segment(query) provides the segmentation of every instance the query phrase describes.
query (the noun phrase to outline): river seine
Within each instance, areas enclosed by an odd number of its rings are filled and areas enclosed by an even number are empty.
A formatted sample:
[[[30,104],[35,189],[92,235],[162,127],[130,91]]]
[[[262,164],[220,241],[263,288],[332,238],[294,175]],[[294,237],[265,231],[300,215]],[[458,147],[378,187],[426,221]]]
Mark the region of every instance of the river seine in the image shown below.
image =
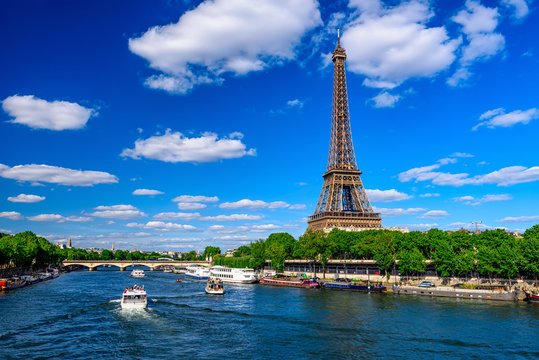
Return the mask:
[[[219,358],[236,359],[309,359],[446,358],[475,359],[494,358],[539,358],[539,307],[533,304],[360,293],[320,290],[278,288],[259,285],[226,285],[227,294],[223,296],[205,295],[204,290],[205,282],[185,279],[183,283],[175,282],[181,275],[158,272],[146,272],[146,278],[134,280],[127,272],[96,271],[66,273],[56,279],[6,293],[0,295],[0,359],[171,359],[176,358],[199,359]],[[136,282],[145,286],[150,299],[147,310],[125,311],[120,309],[120,297],[125,286],[132,285]]]

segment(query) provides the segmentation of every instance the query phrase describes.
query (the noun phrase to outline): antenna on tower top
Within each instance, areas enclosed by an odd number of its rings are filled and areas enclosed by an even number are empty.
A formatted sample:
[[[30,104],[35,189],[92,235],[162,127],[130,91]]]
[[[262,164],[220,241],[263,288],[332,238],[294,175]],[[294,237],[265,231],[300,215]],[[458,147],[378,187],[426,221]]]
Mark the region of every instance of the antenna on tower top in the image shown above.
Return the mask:
[[[340,27],[337,28],[338,38],[338,45],[336,46],[340,46]]]

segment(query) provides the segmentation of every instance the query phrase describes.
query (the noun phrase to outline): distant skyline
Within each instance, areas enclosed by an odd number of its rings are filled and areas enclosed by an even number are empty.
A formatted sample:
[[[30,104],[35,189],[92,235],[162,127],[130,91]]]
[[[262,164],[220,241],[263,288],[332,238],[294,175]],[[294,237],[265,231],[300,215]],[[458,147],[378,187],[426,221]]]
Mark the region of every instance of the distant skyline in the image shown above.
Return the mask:
[[[217,245],[224,251],[283,230],[298,238],[307,228],[306,218],[314,212],[326,168],[330,136],[333,69],[331,58],[340,26],[341,42],[347,53],[346,69],[352,134],[357,162],[373,209],[381,213],[384,227],[402,226],[413,230],[475,228],[474,221],[481,221],[480,229],[504,228],[521,232],[539,222],[539,100],[537,96],[539,19],[537,3],[531,0],[467,1],[395,1],[363,0],[335,1],[294,0],[134,1],[22,1],[0,4],[0,26],[4,34],[4,55],[1,60],[0,116],[0,232],[13,233],[29,230],[54,242],[66,243],[70,236],[75,247],[93,247],[127,249],[189,251]]]

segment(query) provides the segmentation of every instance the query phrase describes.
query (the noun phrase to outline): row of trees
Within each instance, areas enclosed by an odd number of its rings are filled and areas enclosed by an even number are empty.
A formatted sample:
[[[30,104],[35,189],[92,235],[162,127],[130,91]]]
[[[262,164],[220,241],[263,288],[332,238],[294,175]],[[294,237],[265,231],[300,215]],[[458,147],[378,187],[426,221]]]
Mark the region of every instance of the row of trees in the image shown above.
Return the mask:
[[[426,260],[432,260],[436,269],[441,276],[461,275],[476,271],[483,275],[513,278],[518,275],[524,275],[532,277],[539,275],[539,224],[526,231],[521,239],[500,230],[485,231],[479,234],[469,234],[463,231],[449,233],[436,229],[432,229],[426,233],[418,232],[403,233],[386,230],[369,230],[358,232],[350,232],[334,229],[328,234],[310,230],[297,240],[288,233],[273,233],[265,240],[259,240],[247,246],[241,246],[230,259],[220,255],[221,251],[218,247],[208,246],[200,257],[195,251],[187,253],[184,260],[202,260],[211,255],[217,264],[239,267],[262,268],[268,259],[277,271],[283,271],[285,259],[304,259],[319,262],[325,267],[329,259],[375,259],[381,271],[389,271],[396,265],[401,273],[413,274],[425,272],[427,265]],[[83,249],[59,249],[45,239],[27,231],[16,235],[0,234],[0,264],[18,267],[42,267],[49,264],[58,264],[64,259],[99,260],[144,260],[163,256],[155,252],[150,254],[138,251],[132,252],[121,250],[114,251],[103,250],[101,254]]]
[[[40,237],[29,231],[12,235],[0,233],[0,266],[7,267],[15,267],[26,268],[32,266],[36,268],[42,268],[48,265],[58,265],[63,259],[74,260],[146,260],[167,257],[156,252],[148,253],[137,251],[133,251],[119,250],[113,251],[105,249],[100,253],[77,248],[61,249],[55,246],[44,238]],[[184,257],[185,260],[202,260],[209,256],[220,254],[221,250],[217,247],[213,247],[209,246],[200,257],[195,251],[188,252]]]
[[[513,278],[518,275],[526,275],[532,277],[539,275],[539,224],[525,231],[523,238],[518,238],[500,229],[473,234],[463,231],[449,233],[436,229],[432,229],[426,233],[416,232],[403,233],[386,230],[369,230],[358,232],[350,232],[334,229],[328,234],[315,231],[309,231],[297,240],[287,233],[274,233],[265,240],[260,240],[238,249],[233,256],[248,259],[250,267],[261,268],[267,259],[271,260],[272,267],[279,271],[283,271],[285,259],[303,259],[320,262],[325,267],[329,259],[375,259],[381,270],[388,271],[397,265],[400,272],[410,274],[423,273],[429,264],[424,260],[432,260],[436,269],[441,276],[461,275],[476,271],[483,275]]]

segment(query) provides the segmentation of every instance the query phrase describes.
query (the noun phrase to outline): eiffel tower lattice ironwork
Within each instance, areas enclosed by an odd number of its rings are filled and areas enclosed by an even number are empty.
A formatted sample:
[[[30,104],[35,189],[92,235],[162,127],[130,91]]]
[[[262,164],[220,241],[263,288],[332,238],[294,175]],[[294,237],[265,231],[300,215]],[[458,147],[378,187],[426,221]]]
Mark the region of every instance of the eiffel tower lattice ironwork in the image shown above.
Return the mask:
[[[369,228],[382,228],[380,214],[374,212],[372,208],[360,177],[362,172],[358,169],[353,148],[348,105],[345,69],[346,51],[340,45],[340,38],[339,36],[337,46],[333,53],[332,60],[334,64],[334,73],[332,115],[331,135],[327,170],[323,176],[324,181],[315,212],[308,220],[308,229],[327,231],[335,227],[348,230],[359,230]]]

